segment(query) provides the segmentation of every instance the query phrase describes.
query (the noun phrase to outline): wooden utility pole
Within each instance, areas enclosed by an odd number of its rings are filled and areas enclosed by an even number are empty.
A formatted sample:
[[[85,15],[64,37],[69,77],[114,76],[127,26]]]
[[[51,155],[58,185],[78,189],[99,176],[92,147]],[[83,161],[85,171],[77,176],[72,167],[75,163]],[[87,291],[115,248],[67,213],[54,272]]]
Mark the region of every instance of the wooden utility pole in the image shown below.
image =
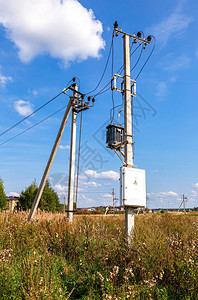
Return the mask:
[[[71,134],[70,153],[70,157],[69,176],[68,195],[67,217],[69,223],[71,223],[73,221],[74,201],[75,178],[75,162],[76,142],[76,127],[77,117],[76,104],[77,96],[78,86],[79,85],[75,84],[73,94],[74,104],[72,110],[72,115]]]

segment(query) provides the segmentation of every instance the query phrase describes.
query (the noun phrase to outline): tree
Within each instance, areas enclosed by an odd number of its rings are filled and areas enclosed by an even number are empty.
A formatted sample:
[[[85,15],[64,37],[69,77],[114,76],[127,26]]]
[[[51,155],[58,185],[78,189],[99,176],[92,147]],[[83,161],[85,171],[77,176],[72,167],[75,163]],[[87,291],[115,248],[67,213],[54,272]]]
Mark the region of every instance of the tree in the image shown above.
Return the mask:
[[[47,181],[38,207],[42,210],[53,211],[51,212],[60,211],[60,205],[59,198],[57,194],[51,186],[50,187],[49,181]],[[37,185],[35,180],[24,192],[23,190],[19,199],[20,202],[22,207],[24,210],[31,209],[33,203],[36,196],[38,190],[38,186]]]
[[[32,184],[27,188],[26,187],[25,191],[22,191],[19,199],[21,206],[23,210],[26,210],[31,208],[35,198],[38,188],[35,179]]]
[[[60,204],[58,195],[55,191],[50,185],[49,181],[47,180],[42,196],[39,205],[40,209],[54,212],[56,211],[60,211]]]
[[[0,177],[0,209],[2,210],[6,208],[7,201],[6,199],[6,195],[4,189],[3,181]]]

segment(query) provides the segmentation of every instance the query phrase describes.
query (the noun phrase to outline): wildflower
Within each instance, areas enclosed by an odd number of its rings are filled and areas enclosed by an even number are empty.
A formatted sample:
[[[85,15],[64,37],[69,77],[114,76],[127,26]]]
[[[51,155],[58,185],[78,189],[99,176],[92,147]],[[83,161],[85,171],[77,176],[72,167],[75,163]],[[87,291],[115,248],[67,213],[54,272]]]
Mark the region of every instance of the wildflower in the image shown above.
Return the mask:
[[[97,272],[98,275],[102,283],[103,281],[104,283],[104,278],[101,273]]]

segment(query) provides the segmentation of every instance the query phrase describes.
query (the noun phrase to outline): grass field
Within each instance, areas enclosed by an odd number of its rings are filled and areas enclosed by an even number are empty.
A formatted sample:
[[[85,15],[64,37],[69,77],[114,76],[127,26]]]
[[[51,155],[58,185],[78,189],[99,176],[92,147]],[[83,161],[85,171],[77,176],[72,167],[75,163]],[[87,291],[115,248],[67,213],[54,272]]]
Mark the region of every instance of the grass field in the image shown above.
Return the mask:
[[[189,215],[155,214],[139,215],[135,217],[135,226],[134,237],[131,242],[131,246],[127,245],[124,229],[124,215],[109,216],[75,216],[73,225],[68,225],[64,215],[44,213],[37,215],[35,222],[27,223],[27,213],[0,213],[0,299],[125,299],[198,299],[198,217]]]

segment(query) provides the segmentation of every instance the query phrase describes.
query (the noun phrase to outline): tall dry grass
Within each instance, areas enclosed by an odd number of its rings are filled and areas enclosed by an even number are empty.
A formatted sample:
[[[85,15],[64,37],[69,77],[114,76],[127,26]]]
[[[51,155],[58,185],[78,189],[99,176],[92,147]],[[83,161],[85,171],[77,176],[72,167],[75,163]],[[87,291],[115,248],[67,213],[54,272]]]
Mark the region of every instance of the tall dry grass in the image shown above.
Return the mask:
[[[131,246],[128,246],[124,230],[124,215],[118,215],[114,217],[92,216],[75,216],[73,224],[68,224],[65,216],[60,214],[38,213],[34,222],[27,223],[27,213],[22,212],[12,214],[0,213],[0,299],[111,299],[198,299],[198,222],[196,216],[170,215],[172,214],[135,216],[135,226],[134,237],[131,242]]]

